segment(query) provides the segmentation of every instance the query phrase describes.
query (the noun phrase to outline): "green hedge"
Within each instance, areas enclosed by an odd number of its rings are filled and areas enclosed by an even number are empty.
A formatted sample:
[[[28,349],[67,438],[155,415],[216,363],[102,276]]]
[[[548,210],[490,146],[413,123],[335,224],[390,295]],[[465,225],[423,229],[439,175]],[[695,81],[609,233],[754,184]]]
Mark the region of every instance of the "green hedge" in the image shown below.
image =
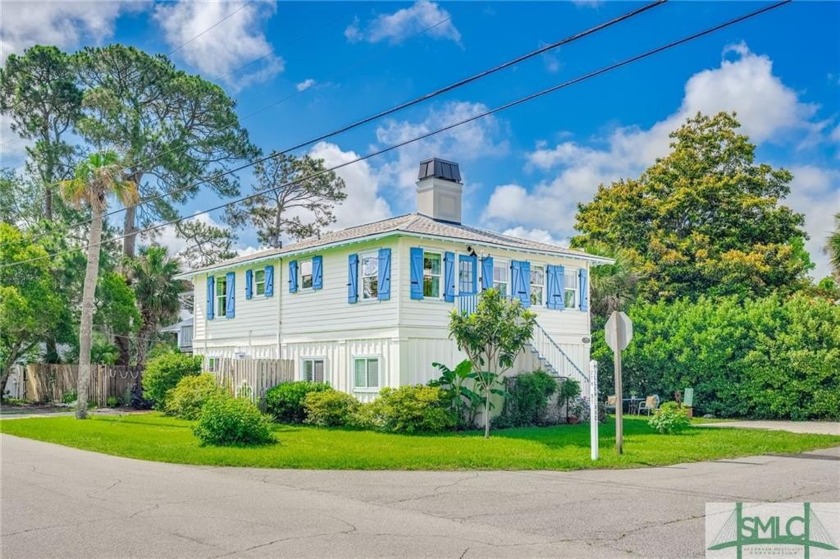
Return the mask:
[[[558,391],[558,384],[556,380],[544,371],[539,370],[506,379],[506,394],[501,414],[492,419],[493,426],[499,428],[529,426],[539,426],[549,424],[548,410],[549,404],[548,399]]]
[[[197,375],[201,373],[202,363],[202,357],[178,353],[164,353],[148,361],[142,376],[143,397],[153,401],[156,409],[166,410],[166,395],[171,389],[175,388],[179,381],[186,376]]]
[[[266,444],[275,442],[271,427],[271,421],[269,417],[261,413],[257,407],[249,400],[234,398],[228,395],[217,395],[205,403],[194,427],[193,432],[203,445],[226,446],[242,446]]]
[[[671,399],[674,391],[692,387],[695,391],[695,415],[709,413],[722,417],[807,420],[812,419],[840,420],[840,307],[825,299],[799,294],[789,298],[774,296],[742,302],[732,299],[701,299],[695,302],[682,300],[671,303],[636,304],[627,311],[634,324],[634,338],[623,354],[624,394],[634,390],[641,395],[658,394],[664,400]],[[593,335],[593,357],[599,360],[600,391],[603,396],[613,393],[613,357],[603,340],[603,330],[598,328]]]
[[[303,381],[282,383],[268,390],[265,395],[264,399],[266,412],[270,414],[275,420],[281,423],[302,423],[306,420],[305,399],[310,392],[320,392],[333,390],[328,384]]]
[[[354,425],[361,428],[370,429],[393,433],[406,433],[439,432],[453,429],[457,424],[457,418],[450,406],[451,398],[446,391],[438,387],[416,385],[397,388],[383,388],[377,399],[361,406],[354,418]]]
[[[360,405],[359,401],[351,395],[333,390],[328,391],[308,392],[304,400],[304,404],[306,415],[305,423],[321,427],[334,427],[351,425],[353,416],[357,411]]]
[[[217,386],[215,377],[209,372],[194,376],[190,375],[182,378],[174,388],[167,392],[165,408],[165,414],[192,421],[198,418],[205,403],[214,397],[224,393],[223,389]]]

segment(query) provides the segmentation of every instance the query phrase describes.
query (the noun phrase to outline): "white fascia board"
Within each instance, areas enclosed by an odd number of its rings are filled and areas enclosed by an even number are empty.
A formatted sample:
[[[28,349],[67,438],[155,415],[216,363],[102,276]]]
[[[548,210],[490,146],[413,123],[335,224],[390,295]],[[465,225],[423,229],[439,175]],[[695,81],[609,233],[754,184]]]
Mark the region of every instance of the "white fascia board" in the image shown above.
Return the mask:
[[[604,264],[614,264],[614,259],[599,256],[565,252],[560,246],[557,251],[550,251],[521,247],[515,247],[442,235],[424,234],[395,230],[377,234],[329,243],[286,252],[259,257],[230,264],[220,263],[209,268],[184,273],[179,275],[175,279],[189,279],[198,275],[204,275],[226,270],[249,266],[270,260],[282,261],[287,258],[376,240],[389,237],[407,237],[421,239],[430,239],[464,243],[480,247],[542,255],[566,258],[590,262],[595,265]]]

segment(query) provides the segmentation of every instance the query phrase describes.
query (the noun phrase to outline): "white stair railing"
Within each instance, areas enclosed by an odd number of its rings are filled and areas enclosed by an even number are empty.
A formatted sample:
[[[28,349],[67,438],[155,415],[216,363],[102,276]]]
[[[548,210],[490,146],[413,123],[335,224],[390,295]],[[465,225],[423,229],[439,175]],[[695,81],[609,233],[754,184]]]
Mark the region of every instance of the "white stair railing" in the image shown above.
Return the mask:
[[[575,362],[565,353],[557,343],[539,323],[536,322],[532,338],[532,346],[542,360],[543,358],[560,377],[574,378],[576,374],[581,379],[588,384],[589,378],[587,374],[579,368]]]

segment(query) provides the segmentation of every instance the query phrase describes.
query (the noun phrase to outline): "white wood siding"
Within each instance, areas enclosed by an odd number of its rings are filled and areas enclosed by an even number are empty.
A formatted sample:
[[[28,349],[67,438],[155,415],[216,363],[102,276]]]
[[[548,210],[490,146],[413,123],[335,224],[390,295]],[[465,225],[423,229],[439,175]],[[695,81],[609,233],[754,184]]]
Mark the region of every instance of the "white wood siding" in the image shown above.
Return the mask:
[[[207,320],[206,305],[207,273],[194,277],[194,328],[193,349],[194,353],[218,357],[234,357],[236,352],[244,353],[248,358],[277,358],[277,325],[282,294],[277,277],[280,266],[280,260],[249,265],[244,265],[214,273],[214,277],[224,277],[229,270],[235,272],[235,318],[218,317],[218,308],[214,319]],[[250,300],[245,298],[245,271],[249,269],[261,269],[270,264],[275,265],[275,280],[274,295],[270,297],[254,294]]]

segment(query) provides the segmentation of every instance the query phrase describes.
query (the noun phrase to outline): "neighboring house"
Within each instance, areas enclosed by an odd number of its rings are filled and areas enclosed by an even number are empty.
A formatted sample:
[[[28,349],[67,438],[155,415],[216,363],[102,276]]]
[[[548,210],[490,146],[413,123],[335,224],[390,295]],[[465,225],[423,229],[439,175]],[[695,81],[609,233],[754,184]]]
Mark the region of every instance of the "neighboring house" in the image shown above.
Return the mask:
[[[195,297],[193,351],[210,359],[223,357],[291,359],[295,366],[295,378],[325,382],[367,401],[383,387],[424,383],[440,374],[431,364],[438,361],[453,367],[465,357],[448,336],[449,315],[453,309],[474,310],[480,290],[494,286],[536,312],[538,319],[532,346],[517,359],[513,372],[532,370],[541,367],[562,376],[577,378],[587,388],[590,324],[589,308],[589,266],[612,261],[554,245],[511,237],[461,224],[462,186],[458,164],[437,159],[421,162],[417,193],[417,212],[326,234],[277,249],[263,251],[185,273],[182,277],[194,281]]]
[[[193,349],[192,345],[193,335],[193,326],[194,318],[190,316],[172,325],[160,329],[160,332],[165,333],[174,333],[176,336],[176,340],[177,346],[180,352],[191,353]]]

